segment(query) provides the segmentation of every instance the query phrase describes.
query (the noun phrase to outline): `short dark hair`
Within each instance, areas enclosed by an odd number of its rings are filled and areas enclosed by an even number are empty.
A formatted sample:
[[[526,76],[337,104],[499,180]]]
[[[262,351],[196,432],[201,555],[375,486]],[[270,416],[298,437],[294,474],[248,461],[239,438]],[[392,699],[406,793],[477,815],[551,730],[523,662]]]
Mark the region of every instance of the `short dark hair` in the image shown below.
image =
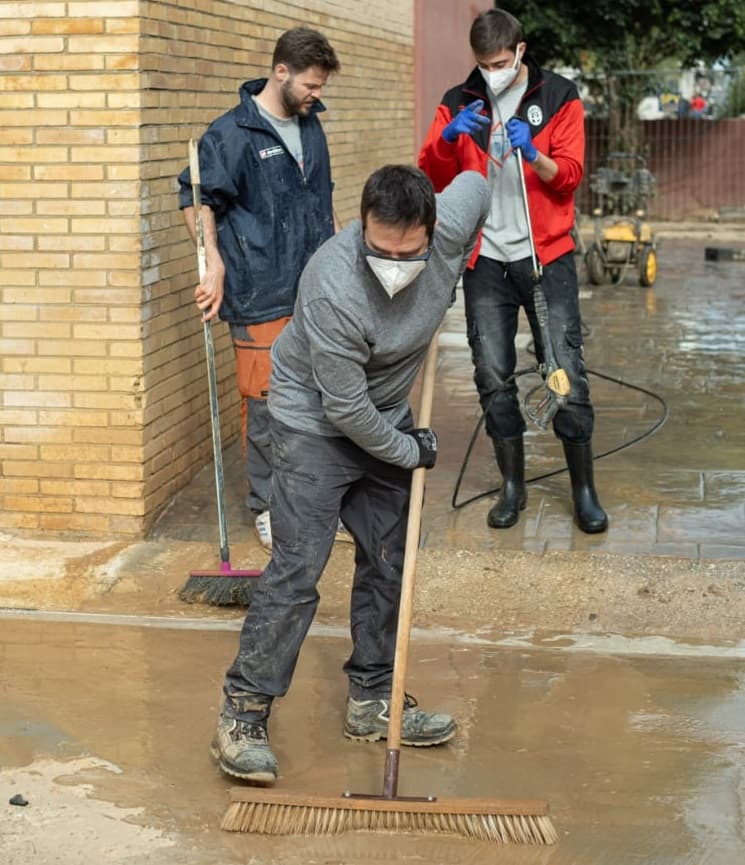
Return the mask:
[[[490,9],[483,12],[476,17],[472,24],[469,37],[471,49],[476,57],[485,57],[504,50],[515,50],[517,46],[523,39],[522,27],[519,21],[509,13],[501,9]]]
[[[382,223],[406,229],[422,225],[426,228],[429,239],[431,240],[436,219],[436,200],[433,186],[426,174],[413,165],[384,165],[371,174],[364,186],[361,201],[361,218],[364,227],[369,214]]]
[[[272,61],[272,68],[279,64],[285,64],[293,74],[300,73],[311,67],[316,66],[328,73],[339,72],[340,64],[334,50],[324,35],[314,30],[302,27],[298,27],[287,31],[280,36],[275,46]]]

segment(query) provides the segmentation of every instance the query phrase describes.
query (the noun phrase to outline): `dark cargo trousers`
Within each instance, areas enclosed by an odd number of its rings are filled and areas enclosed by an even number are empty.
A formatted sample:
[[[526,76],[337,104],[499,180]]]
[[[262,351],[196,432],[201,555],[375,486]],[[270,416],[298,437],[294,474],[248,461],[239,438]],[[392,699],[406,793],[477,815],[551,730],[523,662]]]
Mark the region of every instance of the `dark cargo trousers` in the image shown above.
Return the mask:
[[[524,308],[532,333],[537,360],[543,362],[543,344],[533,302],[532,262],[530,258],[503,263],[479,255],[474,269],[464,272],[464,295],[468,337],[475,371],[474,377],[482,408],[486,413],[486,431],[492,439],[513,439],[522,435],[526,428],[518,398],[518,387],[514,377],[517,360],[515,345],[520,307]],[[566,371],[571,387],[566,408],[559,410],[552,421],[556,437],[571,443],[584,444],[590,441],[593,432],[594,414],[583,356],[583,342],[576,270],[573,253],[567,253],[544,267],[541,282],[549,314],[549,331],[558,365]]]
[[[350,681],[349,694],[356,699],[371,699],[390,695],[410,490],[411,471],[380,461],[345,438],[317,436],[290,429],[272,418],[272,476],[270,509],[273,540],[272,558],[258,581],[241,631],[239,653],[226,675],[224,713],[249,722],[267,713],[273,698],[287,693],[304,638],[311,624],[320,598],[316,587],[331,552],[339,516],[355,539],[356,550],[350,614],[353,651],[343,668]]]

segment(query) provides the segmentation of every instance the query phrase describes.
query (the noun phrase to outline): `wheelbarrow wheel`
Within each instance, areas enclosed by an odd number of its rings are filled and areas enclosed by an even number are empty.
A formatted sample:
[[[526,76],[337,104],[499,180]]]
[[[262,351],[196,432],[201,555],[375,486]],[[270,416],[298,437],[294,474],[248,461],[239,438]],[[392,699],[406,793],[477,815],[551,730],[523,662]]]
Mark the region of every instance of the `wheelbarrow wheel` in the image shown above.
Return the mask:
[[[644,287],[649,287],[653,285],[655,281],[657,272],[657,261],[656,250],[651,246],[646,246],[641,252],[639,258],[639,284]]]
[[[585,265],[588,278],[591,283],[595,285],[600,285],[604,282],[605,276],[605,267],[601,251],[594,242],[588,249],[585,258]]]

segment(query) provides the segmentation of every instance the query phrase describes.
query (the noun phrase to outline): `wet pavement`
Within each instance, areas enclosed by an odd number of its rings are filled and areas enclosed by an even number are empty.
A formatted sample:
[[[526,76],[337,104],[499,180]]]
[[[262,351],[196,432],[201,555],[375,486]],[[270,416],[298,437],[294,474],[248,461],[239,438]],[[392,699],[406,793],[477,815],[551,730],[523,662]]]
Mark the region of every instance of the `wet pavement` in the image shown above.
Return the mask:
[[[453,510],[453,491],[479,414],[459,303],[450,311],[442,335],[433,423],[442,445],[437,467],[428,477],[409,688],[425,706],[452,712],[461,724],[455,741],[442,748],[403,751],[400,792],[460,797],[548,798],[560,841],[555,847],[498,847],[462,839],[354,834],[328,839],[272,839],[219,831],[230,784],[210,763],[207,750],[218,706],[221,678],[235,651],[241,611],[181,604],[176,595],[191,567],[214,567],[217,545],[212,468],[208,465],[173,503],[145,542],[69,542],[1,536],[0,607],[30,608],[0,611],[0,847],[5,863],[253,863],[511,863],[537,865],[734,865],[745,860],[745,710],[743,620],[745,616],[745,414],[741,368],[745,337],[745,264],[704,262],[704,245],[745,246],[743,228],[725,241],[675,234],[661,239],[659,280],[653,289],[639,288],[630,273],[621,287],[581,285],[588,368],[606,377],[590,377],[596,411],[595,453],[615,452],[596,461],[597,487],[612,524],[605,535],[585,536],[574,527],[560,446],[551,433],[531,427],[526,444],[529,478],[560,472],[530,484],[528,506],[516,528],[496,532],[485,525],[490,496]],[[346,621],[352,549],[337,544],[322,585],[322,604],[288,696],[279,702],[270,729],[284,789],[335,794],[349,789],[376,793],[382,781],[384,746],[350,743],[341,736],[345,683],[341,667],[349,652]],[[239,447],[226,449],[227,510],[235,566],[260,566],[267,560],[250,529]],[[464,470],[458,502],[484,494],[499,483],[483,431]],[[520,367],[532,364],[526,327],[519,335]],[[16,792],[30,801],[26,808],[7,804]],[[645,438],[666,412],[665,425]]]
[[[220,672],[232,657],[236,637],[233,624],[214,629],[198,621],[172,626],[111,626],[104,617],[99,623],[3,619],[0,640],[4,684],[0,718],[0,830],[5,862],[124,863],[362,863],[375,862],[477,863],[701,865],[733,865],[744,860],[745,659],[604,654],[554,646],[511,648],[434,633],[413,642],[411,672],[421,704],[455,713],[460,725],[454,742],[437,749],[403,749],[400,794],[498,798],[548,798],[560,841],[554,847],[503,847],[459,838],[354,833],[332,838],[278,838],[225,834],[216,827],[227,805],[228,781],[210,764],[206,749],[217,707]],[[352,743],[341,736],[344,686],[341,666],[350,648],[346,635],[329,633],[307,640],[290,694],[276,705],[269,732],[279,760],[282,789],[334,796],[346,791],[377,793],[381,785],[385,745]],[[17,792],[29,801],[27,808],[12,808],[5,803]]]
[[[615,552],[707,559],[744,559],[745,553],[745,388],[742,359],[745,351],[745,266],[705,262],[703,244],[671,238],[660,243],[660,277],[654,288],[641,288],[630,271],[622,286],[592,286],[582,279],[581,305],[585,335],[585,355],[597,420],[593,444],[596,456],[611,452],[595,462],[596,486],[610,518],[610,530],[602,535],[586,536],[571,525],[568,475],[564,473],[530,484],[527,510],[518,525],[509,530],[491,531],[483,525],[491,500],[484,499],[455,512],[435,513],[442,500],[451,501],[456,475],[440,471],[428,484],[427,544],[448,543],[448,531],[475,533],[474,542],[484,549],[547,551],[564,550]],[[435,402],[434,422],[448,467],[461,467],[466,444],[480,416],[471,381],[462,373],[469,358],[462,305],[449,313],[441,362],[441,390]],[[499,485],[493,455],[482,430],[465,471],[458,503]],[[526,440],[526,470],[529,478],[564,469],[562,448],[553,435],[530,424]],[[533,365],[527,326],[522,322],[518,369]],[[523,393],[537,382],[533,375],[520,379]],[[665,418],[664,425],[652,436],[632,445]]]
[[[481,415],[472,378],[461,293],[443,325],[432,423],[440,442],[437,469],[428,475],[426,508],[423,518],[423,548],[465,547],[479,550],[581,551],[679,557],[696,560],[745,559],[745,391],[742,359],[745,354],[745,264],[704,261],[704,247],[717,241],[674,237],[660,240],[658,281],[653,288],[641,288],[630,270],[621,286],[590,286],[581,271],[581,305],[585,335],[585,356],[596,415],[594,441],[596,486],[611,521],[608,533],[586,536],[572,525],[569,482],[559,441],[530,422],[526,438],[526,473],[530,482],[527,507],[517,527],[495,531],[485,525],[493,495],[453,510],[452,501],[459,474],[464,470],[456,505],[498,488],[500,482],[491,448],[482,429],[464,468],[467,446]],[[205,470],[158,524],[156,536],[209,538],[215,533],[208,515],[213,476]],[[229,496],[229,525],[248,527],[241,494],[243,477],[238,446],[227,451],[226,472],[236,487]],[[534,365],[527,322],[520,316],[518,370]],[[539,381],[532,374],[520,378],[521,398]],[[558,472],[543,481],[537,477]],[[644,437],[664,421],[653,435]]]

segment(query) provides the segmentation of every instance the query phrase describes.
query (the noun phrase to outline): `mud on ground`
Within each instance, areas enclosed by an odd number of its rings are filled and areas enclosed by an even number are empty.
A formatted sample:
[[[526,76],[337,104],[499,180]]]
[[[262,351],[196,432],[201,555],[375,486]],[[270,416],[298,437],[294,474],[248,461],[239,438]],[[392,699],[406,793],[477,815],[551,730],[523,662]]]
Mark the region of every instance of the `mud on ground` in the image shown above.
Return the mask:
[[[745,561],[693,561],[689,559],[567,552],[535,554],[527,552],[424,549],[418,554],[415,624],[491,633],[542,632],[613,633],[631,635],[655,635],[684,640],[739,641],[745,619]],[[193,567],[213,567],[213,544],[167,540],[106,544],[33,541],[23,545],[17,538],[3,549],[0,606],[135,614],[237,618],[241,610],[183,603],[177,596]],[[320,584],[319,624],[345,625],[348,620],[349,592],[354,565],[352,546],[337,543]],[[254,541],[236,546],[234,562],[243,567],[262,567],[269,558]]]

